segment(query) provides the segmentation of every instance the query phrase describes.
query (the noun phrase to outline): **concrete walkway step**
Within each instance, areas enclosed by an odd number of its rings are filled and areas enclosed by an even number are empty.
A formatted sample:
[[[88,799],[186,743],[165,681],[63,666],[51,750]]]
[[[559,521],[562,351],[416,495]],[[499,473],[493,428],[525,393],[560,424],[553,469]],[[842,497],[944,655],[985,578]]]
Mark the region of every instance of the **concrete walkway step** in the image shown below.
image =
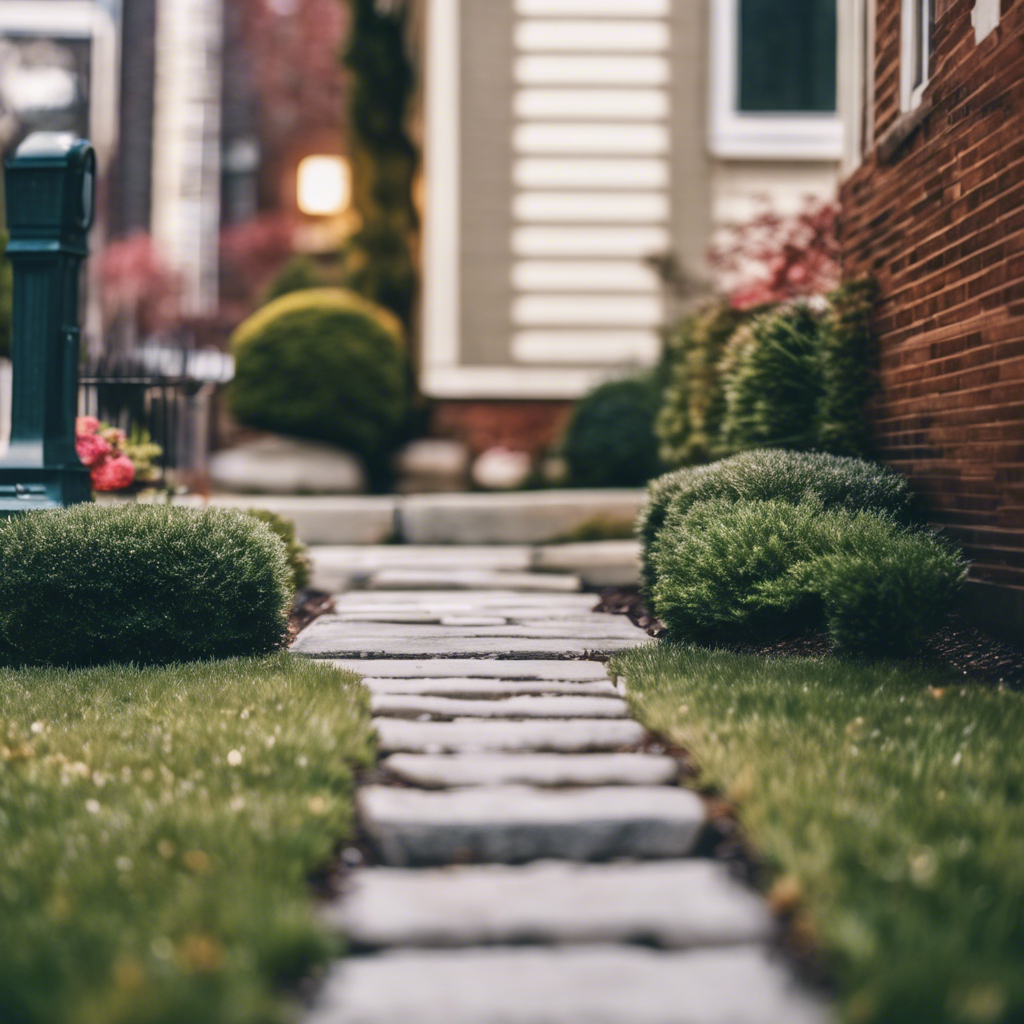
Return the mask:
[[[464,678],[535,681],[608,681],[608,672],[605,664],[594,661],[569,661],[501,659],[484,657],[463,659],[387,659],[368,662],[357,659],[331,659],[335,666],[375,678],[419,679]]]
[[[527,785],[548,787],[634,785],[656,785],[673,783],[679,775],[679,767],[675,759],[667,756],[635,753],[582,754],[529,753],[432,755],[398,753],[385,758],[380,764],[381,769],[409,784],[428,789],[442,789],[467,786]]]
[[[630,716],[625,701],[599,697],[577,696],[516,696],[502,699],[476,700],[458,698],[387,694],[371,694],[371,710],[378,715],[402,718],[444,720],[460,718],[507,719],[557,719],[590,718],[626,719]]]
[[[498,944],[548,943],[563,945],[633,941],[665,948],[732,945],[769,941],[775,927],[763,898],[731,878],[725,864],[701,859],[670,861],[600,864],[542,862],[516,867],[486,865],[423,869],[369,868],[356,873],[344,898],[331,904],[324,915],[329,923],[358,947],[433,946],[453,947]]]
[[[594,719],[518,721],[455,720],[451,722],[420,722],[391,718],[376,718],[373,722],[376,729],[379,749],[384,754],[398,752],[425,753],[512,752],[517,751],[579,753],[590,751],[613,751],[639,746],[648,735],[641,725],[631,720],[608,720]]]
[[[372,695],[402,694],[482,700],[494,700],[525,695],[550,695],[599,696],[607,698],[620,698],[620,693],[610,681],[572,682],[476,679],[470,678],[404,679],[364,677],[362,682]]]
[[[436,792],[372,785],[363,787],[357,794],[357,809],[363,826],[385,864],[396,866],[439,865],[464,862],[519,863],[546,858],[586,861],[620,857],[653,858],[682,857],[691,852],[707,819],[705,803],[695,792],[677,787],[599,787],[565,790],[545,790],[519,786],[469,788]]]
[[[307,1024],[824,1024],[831,1018],[822,1002],[796,986],[787,966],[761,946],[667,952],[623,946],[548,948],[541,947],[390,951],[369,957],[352,957],[332,970]]]
[[[396,569],[380,570],[367,580],[367,590],[420,590],[424,589],[445,590],[500,590],[513,589],[525,592],[533,591],[570,593],[581,591],[582,581],[575,574],[516,572],[496,570],[448,569]]]

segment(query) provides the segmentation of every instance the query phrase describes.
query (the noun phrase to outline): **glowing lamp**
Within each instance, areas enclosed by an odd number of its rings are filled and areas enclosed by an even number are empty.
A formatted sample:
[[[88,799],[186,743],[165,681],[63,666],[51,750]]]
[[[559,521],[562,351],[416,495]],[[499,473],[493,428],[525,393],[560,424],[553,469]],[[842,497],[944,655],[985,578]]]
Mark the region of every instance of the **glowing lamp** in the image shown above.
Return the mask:
[[[315,216],[328,216],[340,214],[348,208],[351,198],[351,171],[349,163],[342,157],[330,155],[314,155],[303,158],[298,165],[297,178],[297,204],[302,213]]]

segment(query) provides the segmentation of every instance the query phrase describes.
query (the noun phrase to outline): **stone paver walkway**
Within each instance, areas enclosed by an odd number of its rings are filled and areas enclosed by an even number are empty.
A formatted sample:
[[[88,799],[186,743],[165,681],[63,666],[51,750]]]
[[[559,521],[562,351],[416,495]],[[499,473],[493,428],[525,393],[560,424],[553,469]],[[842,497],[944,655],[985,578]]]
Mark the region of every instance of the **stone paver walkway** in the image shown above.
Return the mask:
[[[601,660],[648,639],[624,618],[598,614],[573,575],[528,572],[477,550],[476,557],[494,568],[424,567],[424,557],[394,555],[363,591],[346,592],[336,600],[336,613],[314,622],[293,645],[295,653],[325,659],[363,674],[370,693],[383,761],[357,795],[358,816],[377,861],[353,871],[346,894],[323,911],[328,922],[350,941],[350,955],[332,970],[306,1024],[824,1024],[828,1007],[796,982],[785,959],[772,949],[774,924],[762,898],[731,878],[724,865],[694,855],[708,814],[702,797],[678,784],[679,768],[628,715],[627,705]]]

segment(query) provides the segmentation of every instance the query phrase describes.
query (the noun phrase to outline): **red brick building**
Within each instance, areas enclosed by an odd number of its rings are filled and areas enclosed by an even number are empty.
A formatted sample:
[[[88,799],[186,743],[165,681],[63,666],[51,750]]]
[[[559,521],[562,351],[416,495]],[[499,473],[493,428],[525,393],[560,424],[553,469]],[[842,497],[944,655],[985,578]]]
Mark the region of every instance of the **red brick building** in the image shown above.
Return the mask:
[[[973,561],[974,606],[1022,623],[1024,607],[1024,0],[858,0],[841,46],[848,106],[847,177],[842,187],[844,275],[873,275],[881,290],[875,319],[880,345],[880,390],[871,410],[881,459],[906,474],[931,504],[934,521],[966,548]]]

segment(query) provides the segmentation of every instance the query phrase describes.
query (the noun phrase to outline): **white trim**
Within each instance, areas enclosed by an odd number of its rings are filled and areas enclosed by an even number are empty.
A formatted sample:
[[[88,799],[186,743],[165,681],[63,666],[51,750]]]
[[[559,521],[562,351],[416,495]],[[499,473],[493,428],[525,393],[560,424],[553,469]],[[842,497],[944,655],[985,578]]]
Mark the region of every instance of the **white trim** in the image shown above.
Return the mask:
[[[998,26],[1001,15],[1001,5],[1000,0],[976,0],[971,13],[971,21],[975,31],[975,41],[976,45],[983,41]]]
[[[930,79],[931,35],[931,0],[901,0],[900,37],[900,103],[901,111],[906,112],[916,109],[920,104]],[[915,86],[913,80],[914,62],[920,47],[922,71],[922,81]],[[921,28],[920,35],[916,40],[909,27],[913,24],[915,9],[921,12]]]
[[[105,170],[113,151],[117,134],[118,32],[108,11],[89,0],[62,0],[58,4],[52,0],[0,0],[0,34],[15,33],[33,33],[60,38],[87,38],[91,40],[89,126],[90,141],[96,151],[99,171]]]
[[[864,113],[866,101],[865,80],[868,72],[866,26],[867,0],[850,0],[838,6],[838,37],[840,58],[837,65],[837,97],[842,117],[844,136],[842,173],[845,177],[861,165],[864,152]]]
[[[438,399],[468,399],[472,398],[501,399],[576,400],[599,384],[628,372],[629,367],[583,369],[579,368],[547,367],[469,366],[440,366],[424,367],[421,376],[421,387],[424,393]]]
[[[738,109],[739,63],[739,0],[710,0],[709,95],[709,148],[714,156],[733,159],[753,158],[778,159],[838,160],[843,154],[843,127],[839,114],[788,114],[782,115],[741,113]]]
[[[430,382],[436,379],[445,381],[447,371],[458,363],[460,347],[459,212],[459,39],[458,0],[432,0],[427,9],[426,38],[425,132],[427,142],[424,157],[427,214],[423,231],[424,275],[422,373],[421,388],[428,394],[437,394]]]

